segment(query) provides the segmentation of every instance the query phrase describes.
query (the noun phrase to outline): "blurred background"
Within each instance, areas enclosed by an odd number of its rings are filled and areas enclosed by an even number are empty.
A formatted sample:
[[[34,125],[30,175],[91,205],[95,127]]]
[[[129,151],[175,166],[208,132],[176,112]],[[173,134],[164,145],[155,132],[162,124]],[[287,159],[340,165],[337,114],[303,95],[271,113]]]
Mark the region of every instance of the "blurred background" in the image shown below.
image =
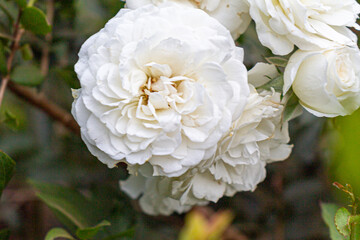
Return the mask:
[[[119,181],[127,177],[126,172],[123,168],[109,169],[90,154],[78,135],[70,131],[60,123],[54,121],[37,108],[7,91],[0,112],[0,148],[17,162],[16,173],[2,195],[0,203],[0,229],[10,228],[12,240],[42,240],[51,227],[64,226],[58,214],[54,213],[35,193],[34,187],[38,182],[53,183],[75,189],[98,207],[89,207],[87,215],[95,221],[106,219],[112,224],[108,231],[120,232],[131,228],[135,228],[135,236],[127,239],[168,240],[177,239],[184,222],[184,215],[175,215],[168,217],[150,217],[142,214],[136,202],[131,200],[118,189]],[[305,112],[302,116],[292,121],[290,125],[292,143],[294,147],[292,156],[286,161],[269,165],[267,178],[255,192],[238,193],[234,198],[224,198],[216,204],[211,204],[207,209],[200,209],[204,214],[212,215],[213,211],[230,210],[234,217],[230,232],[225,239],[286,240],[316,240],[329,239],[328,230],[321,217],[320,202],[337,202],[343,205],[347,203],[342,194],[332,186],[332,182],[350,183],[356,193],[360,195],[360,110],[351,116],[329,119],[317,118]],[[21,49],[15,57],[14,66],[34,66],[40,69],[45,78],[41,85],[36,87],[36,91],[46,96],[58,105],[70,112],[72,100],[70,88],[79,88],[79,83],[73,69],[81,45],[90,36],[101,29],[108,20],[116,14],[124,4],[118,0],[40,0],[34,5],[43,10],[52,26],[52,33],[42,36],[26,32],[21,41]],[[257,61],[265,62],[265,57],[272,54],[258,42],[253,23],[244,35],[238,40],[238,44],[245,49],[245,63],[249,70]],[[14,1],[0,0],[0,33],[11,35],[12,27],[10,18],[16,18],[18,7]],[[0,42],[7,40],[0,34]],[[65,224],[67,228],[71,230],[71,224]],[[65,202],[68,195],[63,195]]]

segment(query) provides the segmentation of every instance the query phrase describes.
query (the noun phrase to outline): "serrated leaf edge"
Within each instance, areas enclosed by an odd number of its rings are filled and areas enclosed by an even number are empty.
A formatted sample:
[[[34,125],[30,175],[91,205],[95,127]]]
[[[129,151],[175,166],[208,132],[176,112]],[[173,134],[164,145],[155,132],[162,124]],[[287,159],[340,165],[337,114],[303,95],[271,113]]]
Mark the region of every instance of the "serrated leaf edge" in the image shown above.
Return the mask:
[[[342,231],[338,225],[336,219],[337,214],[340,209],[341,209],[343,208],[339,208],[336,213],[334,217],[334,221],[336,228],[341,235],[345,237],[349,236],[350,235],[346,235],[342,233]],[[348,223],[348,224],[347,224],[349,232],[351,233],[351,229],[349,223],[349,219],[349,217],[347,221]]]

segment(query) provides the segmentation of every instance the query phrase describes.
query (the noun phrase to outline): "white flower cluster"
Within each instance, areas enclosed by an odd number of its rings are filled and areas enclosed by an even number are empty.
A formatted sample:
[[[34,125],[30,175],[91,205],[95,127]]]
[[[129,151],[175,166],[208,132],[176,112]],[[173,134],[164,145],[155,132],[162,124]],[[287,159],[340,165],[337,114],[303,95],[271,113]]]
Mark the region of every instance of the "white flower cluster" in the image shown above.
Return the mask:
[[[356,36],[346,27],[358,27],[355,22],[360,9],[355,0],[322,0],[316,1],[290,0],[127,0],[126,7],[110,20],[102,30],[89,38],[81,48],[75,69],[81,84],[81,89],[74,91],[73,115],[81,127],[81,136],[91,153],[111,168],[122,162],[127,164],[130,175],[127,181],[121,182],[121,189],[134,199],[140,197],[140,204],[145,213],[155,215],[187,212],[192,206],[215,202],[224,196],[231,196],[240,191],[253,191],[266,175],[266,163],[287,159],[293,146],[289,145],[288,121],[291,117],[287,116],[285,109],[291,90],[297,95],[300,103],[308,110],[318,116],[333,116],[350,114],[360,106],[360,55],[356,43]],[[251,18],[255,21],[258,35],[262,44],[270,48],[274,54],[285,55],[292,51],[295,44],[299,49],[291,57],[283,75],[274,64],[259,63],[248,72],[243,63],[244,51],[233,42],[248,28]],[[284,78],[283,93],[277,91],[273,80]]]
[[[283,90],[285,94],[291,87],[299,99],[302,106],[316,116],[334,117],[348,115],[360,107],[360,54],[357,44],[357,37],[348,27],[360,28],[356,21],[360,12],[360,5],[354,0],[316,0],[312,1],[302,0],[248,0],[250,7],[250,14],[256,24],[257,33],[262,44],[271,49],[274,54],[283,55],[289,54],[296,45],[298,49],[291,57],[285,71],[284,78],[285,84]]]

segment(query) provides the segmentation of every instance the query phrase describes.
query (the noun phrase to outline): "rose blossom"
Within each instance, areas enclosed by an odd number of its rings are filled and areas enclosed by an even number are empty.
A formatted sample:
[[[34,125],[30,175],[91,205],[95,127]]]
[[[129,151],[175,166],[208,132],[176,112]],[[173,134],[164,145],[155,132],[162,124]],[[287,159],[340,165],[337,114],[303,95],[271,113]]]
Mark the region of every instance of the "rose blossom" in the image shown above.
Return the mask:
[[[181,4],[185,6],[200,8],[216,19],[228,29],[231,33],[234,39],[236,39],[246,30],[250,23],[251,19],[249,13],[249,8],[248,3],[244,0],[126,0],[126,6],[131,9],[135,9],[143,6],[147,4],[153,4],[157,6],[167,2],[173,2]]]
[[[210,201],[217,202],[222,196],[231,196],[240,191],[253,191],[260,182],[264,180],[266,173],[265,167],[267,163],[286,159],[291,152],[292,146],[288,145],[289,139],[287,122],[282,123],[282,116],[284,107],[280,99],[280,93],[265,91],[259,93],[251,86],[251,94],[247,105],[242,115],[234,122],[229,130],[219,142],[217,151],[212,157],[178,177],[163,177],[155,176],[147,165],[140,168],[130,168],[131,175],[128,180],[121,182],[121,189],[133,198],[141,196],[140,205],[145,212],[152,215],[168,215],[175,211],[179,213],[187,211],[194,205],[204,205]]]
[[[74,100],[72,112],[80,126],[82,137],[91,152],[101,161],[112,168],[121,161],[131,165],[141,165],[147,162],[153,166],[154,175],[178,176],[214,154],[218,142],[229,128],[233,120],[239,117],[246,103],[249,92],[246,70],[243,64],[243,50],[235,46],[230,34],[220,23],[199,9],[181,7],[170,4],[161,8],[149,5],[133,10],[123,9],[107,23],[104,29],[94,35],[84,43],[79,54],[79,60],[75,67],[82,89],[77,91],[78,97]]]
[[[294,92],[300,100],[301,105],[307,110],[318,117],[329,117],[342,116],[350,114],[360,107],[360,53],[358,47],[342,47],[327,50],[310,52],[298,50],[290,59],[285,71],[284,78],[284,92],[287,92],[291,86]]]
[[[291,52],[294,47],[294,43],[300,50],[313,50],[324,49],[338,45],[352,45],[356,44],[356,36],[346,27],[351,27],[360,28],[356,23],[360,11],[360,5],[354,0],[340,0],[342,1],[326,0],[311,1],[303,0],[248,0],[250,7],[250,14],[256,24],[257,33],[262,44],[271,49],[274,54],[281,55],[285,55]]]

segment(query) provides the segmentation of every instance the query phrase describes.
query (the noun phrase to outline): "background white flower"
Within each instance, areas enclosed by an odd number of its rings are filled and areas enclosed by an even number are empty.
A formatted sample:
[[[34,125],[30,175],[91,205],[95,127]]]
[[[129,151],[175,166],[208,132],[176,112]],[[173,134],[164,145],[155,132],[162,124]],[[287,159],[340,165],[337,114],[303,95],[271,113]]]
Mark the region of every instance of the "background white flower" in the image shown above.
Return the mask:
[[[179,176],[214,154],[218,142],[229,128],[234,119],[239,117],[246,103],[249,92],[246,70],[243,64],[243,50],[235,46],[234,42],[229,33],[220,23],[202,11],[194,8],[184,8],[170,4],[161,8],[150,5],[134,10],[122,10],[106,24],[105,28],[85,42],[79,53],[80,58],[75,68],[81,83],[81,88],[74,102],[72,111],[81,128],[82,137],[91,152],[110,167],[114,167],[118,162],[123,161],[131,165],[141,165],[147,162],[154,166],[154,175]]]
[[[343,0],[339,1],[327,0],[316,1],[294,0],[248,0],[250,7],[250,14],[256,24],[257,33],[260,40],[263,45],[271,49],[274,54],[281,55],[285,55],[291,52],[295,45],[302,50],[316,50],[329,48],[337,44],[344,45],[356,45],[356,36],[346,27],[355,27],[359,29],[356,20],[360,11],[360,5],[354,0]]]
[[[284,78],[285,83],[284,88],[284,92],[288,91],[292,84],[292,89],[299,98],[301,103],[304,108],[313,114],[320,117],[331,117],[348,115],[355,111],[360,105],[360,53],[358,47],[343,47],[338,48],[312,52],[297,50],[290,59],[285,71]]]
[[[249,8],[248,4],[246,0],[126,0],[126,6],[131,9],[135,9],[143,6],[147,4],[153,4],[157,6],[164,3],[169,2],[175,2],[187,6],[199,8],[207,12],[210,16],[215,18],[228,29],[231,33],[234,39],[237,39],[241,34],[245,32],[250,23],[251,19],[249,13]]]

